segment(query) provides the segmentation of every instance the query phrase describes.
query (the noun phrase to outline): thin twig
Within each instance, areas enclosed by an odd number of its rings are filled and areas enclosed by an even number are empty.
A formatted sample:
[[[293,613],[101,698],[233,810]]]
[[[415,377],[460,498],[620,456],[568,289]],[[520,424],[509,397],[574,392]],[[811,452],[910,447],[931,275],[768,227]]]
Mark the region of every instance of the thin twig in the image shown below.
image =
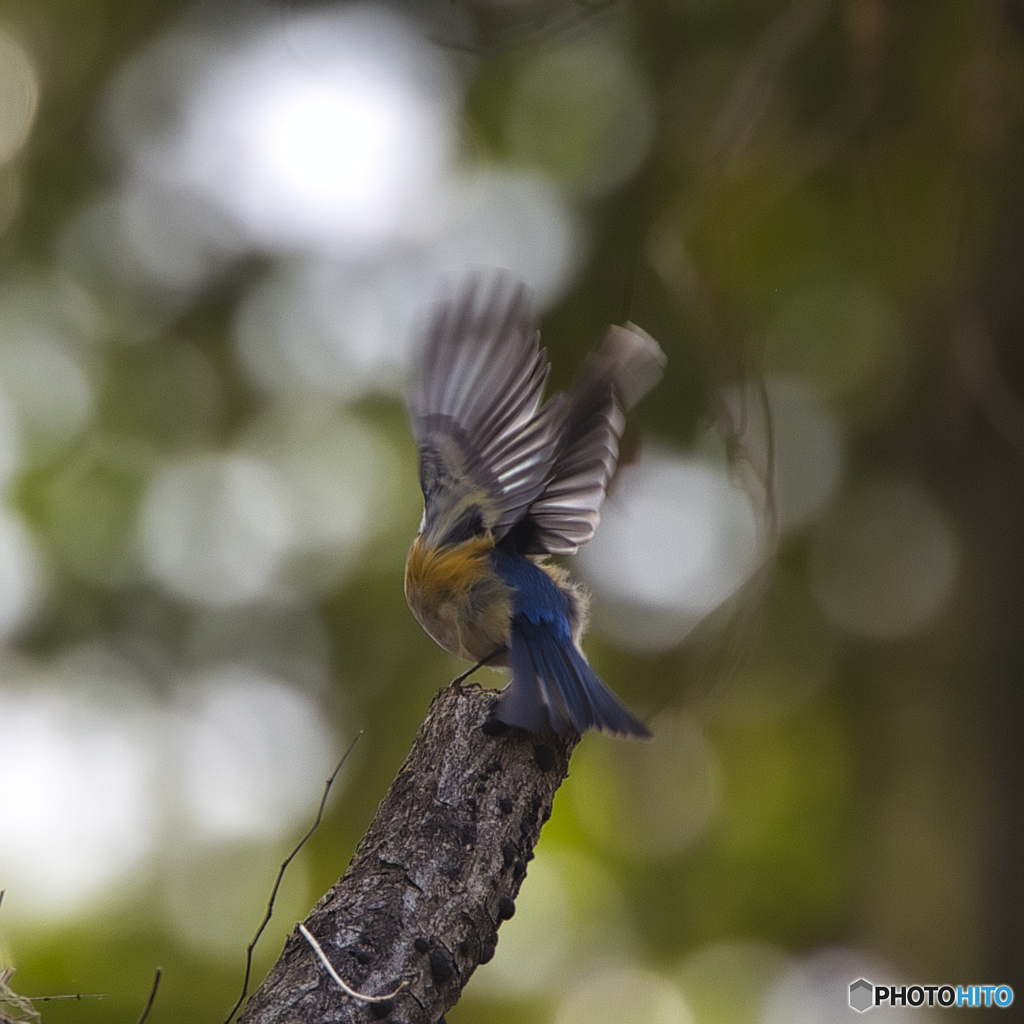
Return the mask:
[[[315,832],[321,823],[328,797],[334,781],[363,733],[359,731],[326,781],[315,819],[310,827],[290,853],[281,864],[269,898],[265,915],[246,951],[246,965],[242,989],[238,999],[225,1019],[223,1024],[229,1024],[242,1005],[248,993],[248,986],[251,978],[252,960],[254,949],[272,916],[275,901],[286,870],[292,861]]]
[[[17,1021],[31,1022],[40,1020],[39,1013],[35,1009],[33,1004],[43,1002],[108,998],[105,994],[84,993],[37,996],[21,996],[11,990],[8,985],[15,972],[15,967],[0,967],[0,1004],[16,1007],[19,1015],[15,1017],[11,1016],[0,1005],[0,1022]],[[6,890],[0,888],[0,908],[2,905]]]
[[[145,1006],[136,1024],[143,1024],[149,1014],[154,1003],[162,975],[162,970],[158,967],[155,972],[153,983]]]
[[[33,1003],[39,1002],[60,1001],[80,1001],[90,999],[100,999],[109,998],[109,994],[103,993],[75,993],[71,994],[64,994],[26,997]]]
[[[348,986],[336,971],[318,942],[308,930],[303,923],[299,923],[297,927],[310,945],[332,978],[345,993],[358,1000],[369,1003],[383,1003],[395,997],[407,984],[406,980],[401,981],[397,988],[390,993],[380,996],[370,996],[359,993]]]

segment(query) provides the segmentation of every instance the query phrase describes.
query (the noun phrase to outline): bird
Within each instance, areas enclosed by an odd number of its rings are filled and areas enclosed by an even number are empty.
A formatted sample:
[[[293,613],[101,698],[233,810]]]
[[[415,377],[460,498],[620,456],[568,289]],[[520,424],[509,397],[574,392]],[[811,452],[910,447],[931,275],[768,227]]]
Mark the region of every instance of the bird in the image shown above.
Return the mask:
[[[535,734],[549,727],[562,737],[591,729],[645,739],[651,731],[594,672],[579,646],[588,618],[589,594],[550,556],[573,554],[594,535],[609,482],[617,464],[626,411],[660,379],[666,359],[656,341],[635,325],[609,327],[600,350],[586,356],[569,390],[541,401],[550,368],[523,283],[497,272],[489,277],[477,275],[434,305],[418,345],[418,365],[406,402],[417,450],[424,507],[419,529],[407,555],[404,590],[410,610],[426,632],[443,650],[477,664],[460,680],[483,665],[509,667],[512,677],[497,699],[490,718]]]

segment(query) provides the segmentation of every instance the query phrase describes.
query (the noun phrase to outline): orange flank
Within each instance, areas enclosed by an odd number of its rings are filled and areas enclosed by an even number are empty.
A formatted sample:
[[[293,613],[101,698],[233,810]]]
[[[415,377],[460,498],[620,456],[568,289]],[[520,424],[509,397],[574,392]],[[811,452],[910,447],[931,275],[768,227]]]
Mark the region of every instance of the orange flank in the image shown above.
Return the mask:
[[[511,616],[511,589],[491,568],[488,557],[494,546],[494,539],[489,533],[458,544],[427,548],[418,536],[410,549],[406,565],[405,590],[410,608],[427,633],[444,649],[461,658],[478,661],[490,657],[507,646]]]
[[[467,591],[490,568],[484,563],[494,546],[493,536],[483,535],[463,542],[457,545],[446,545],[434,547],[428,550],[422,542],[422,537],[417,537],[410,550],[407,562],[406,575],[407,586],[416,586],[440,600],[456,599]]]

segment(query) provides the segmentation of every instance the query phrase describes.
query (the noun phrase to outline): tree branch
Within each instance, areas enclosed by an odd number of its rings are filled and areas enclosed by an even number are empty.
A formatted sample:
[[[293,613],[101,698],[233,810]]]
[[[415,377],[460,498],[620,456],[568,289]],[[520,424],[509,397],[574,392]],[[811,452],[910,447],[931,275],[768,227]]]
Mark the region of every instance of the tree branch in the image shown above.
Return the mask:
[[[514,915],[517,894],[557,789],[568,772],[569,758],[579,736],[533,735],[488,720],[495,693],[452,684],[437,695],[405,761],[345,873],[312,910],[304,924],[349,988],[368,996],[387,995],[404,983],[402,990],[384,1002],[367,1003],[346,993],[329,975],[308,941],[297,931],[290,936],[276,965],[246,1006],[238,1024],[301,1024],[325,1021],[350,1023],[389,1020],[406,1024],[434,1024],[456,1003],[475,968],[493,958],[500,923]]]

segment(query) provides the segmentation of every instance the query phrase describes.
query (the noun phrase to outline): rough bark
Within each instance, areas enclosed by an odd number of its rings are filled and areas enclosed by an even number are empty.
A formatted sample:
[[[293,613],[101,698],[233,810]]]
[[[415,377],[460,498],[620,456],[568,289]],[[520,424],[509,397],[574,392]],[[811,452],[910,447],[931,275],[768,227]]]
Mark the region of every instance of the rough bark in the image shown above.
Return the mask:
[[[493,958],[501,922],[514,915],[515,901],[556,791],[565,776],[577,736],[533,735],[488,720],[495,693],[453,685],[438,693],[407,757],[344,875],[317,904],[304,922],[344,981],[362,995],[388,994],[405,981],[405,988],[385,1003],[364,1003],[345,993],[330,977],[305,938],[296,930],[288,939],[281,956],[240,1017],[240,1024],[391,1021],[406,1024],[434,1024],[456,1003],[475,968]]]

